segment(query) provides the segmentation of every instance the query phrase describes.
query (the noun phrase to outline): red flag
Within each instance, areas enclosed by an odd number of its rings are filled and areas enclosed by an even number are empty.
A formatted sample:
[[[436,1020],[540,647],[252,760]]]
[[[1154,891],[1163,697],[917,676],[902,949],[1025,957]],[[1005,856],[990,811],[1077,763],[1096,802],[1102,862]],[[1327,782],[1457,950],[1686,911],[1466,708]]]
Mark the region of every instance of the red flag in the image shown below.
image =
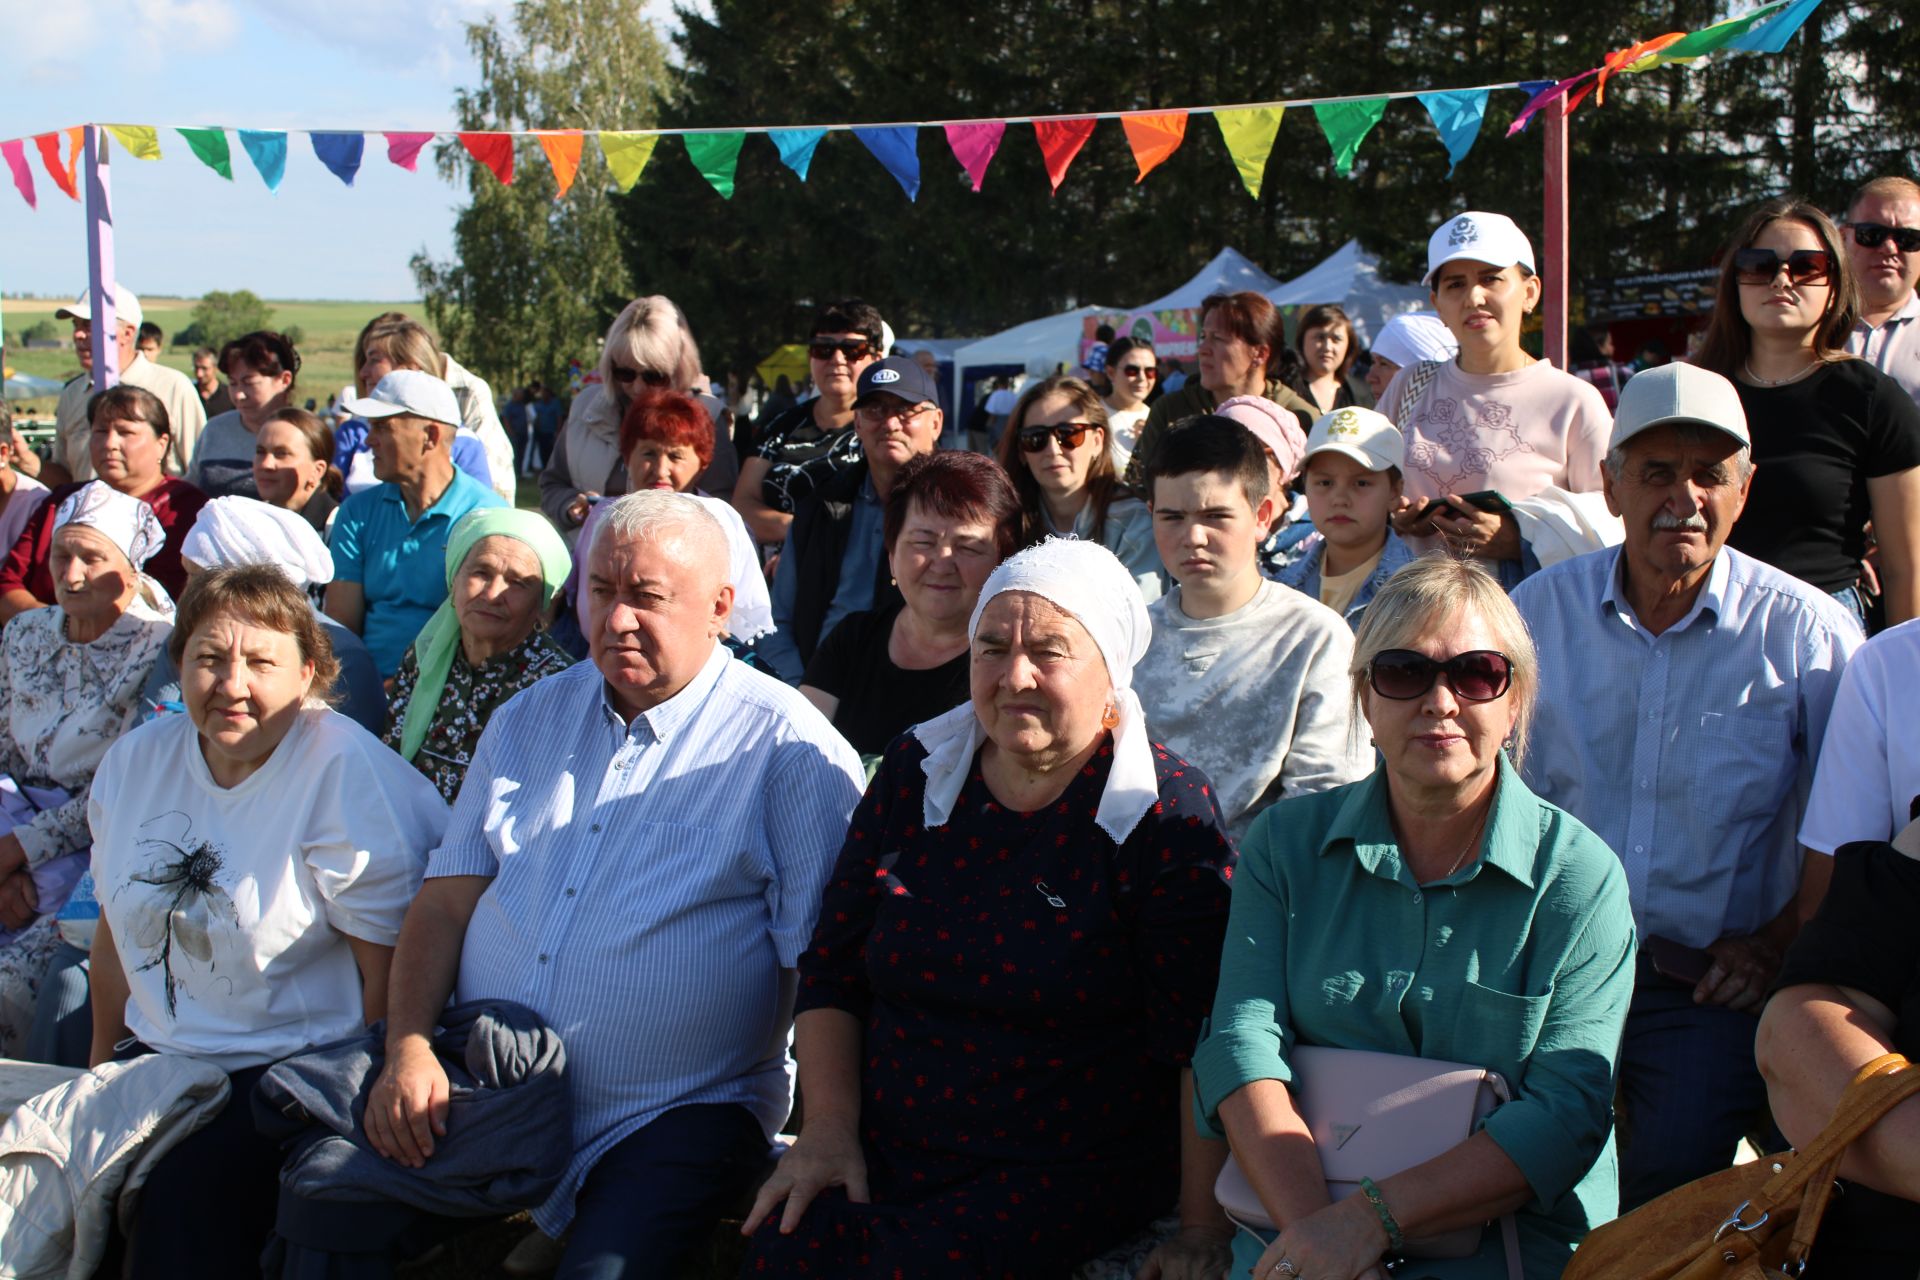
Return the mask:
[[[1035,121],[1034,127],[1051,183],[1052,191],[1056,194],[1071,164],[1092,133],[1097,122],[1093,117],[1076,119]]]
[[[80,200],[71,159],[63,162],[60,153],[61,133],[38,134],[33,139],[49,175],[62,192],[75,201]],[[82,132],[77,128],[69,132],[77,134]]]
[[[514,166],[514,138],[512,134],[493,132],[462,132],[457,135],[460,141],[473,158],[489,169],[503,185],[512,185]]]

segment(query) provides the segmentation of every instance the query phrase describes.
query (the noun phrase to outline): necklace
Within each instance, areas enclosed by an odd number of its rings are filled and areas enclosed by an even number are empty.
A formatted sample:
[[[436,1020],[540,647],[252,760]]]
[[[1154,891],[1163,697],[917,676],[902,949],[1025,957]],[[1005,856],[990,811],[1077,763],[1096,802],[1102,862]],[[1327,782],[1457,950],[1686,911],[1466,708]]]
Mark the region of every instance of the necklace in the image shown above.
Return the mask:
[[[1752,382],[1762,387],[1773,388],[1792,384],[1808,376],[1824,362],[1815,356],[1808,365],[1788,377],[1775,380],[1762,377],[1756,373],[1749,359],[1743,362],[1744,371]]]

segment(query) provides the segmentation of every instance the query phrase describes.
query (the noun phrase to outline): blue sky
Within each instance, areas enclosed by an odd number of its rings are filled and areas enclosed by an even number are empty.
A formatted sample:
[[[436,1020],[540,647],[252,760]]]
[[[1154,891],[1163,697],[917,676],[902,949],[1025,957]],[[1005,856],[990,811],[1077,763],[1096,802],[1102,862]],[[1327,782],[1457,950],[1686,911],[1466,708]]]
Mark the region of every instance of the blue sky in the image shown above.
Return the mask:
[[[6,31],[5,77],[0,77],[0,140],[91,121],[161,125],[162,160],[142,163],[115,148],[112,179],[118,277],[138,294],[197,296],[210,290],[247,288],[265,297],[400,300],[417,296],[407,261],[421,249],[445,257],[461,192],[434,174],[429,151],[412,174],[387,162],[384,140],[371,136],[355,186],[346,188],[314,158],[305,137],[290,137],[286,176],[277,193],[268,193],[231,134],[235,177],[230,183],[199,162],[171,125],[426,131],[451,126],[455,89],[474,80],[464,41],[464,23],[511,10],[507,0],[0,0],[0,31]],[[87,262],[84,210],[52,185],[29,142],[40,208],[28,209],[0,168],[0,290],[67,297],[85,286]]]

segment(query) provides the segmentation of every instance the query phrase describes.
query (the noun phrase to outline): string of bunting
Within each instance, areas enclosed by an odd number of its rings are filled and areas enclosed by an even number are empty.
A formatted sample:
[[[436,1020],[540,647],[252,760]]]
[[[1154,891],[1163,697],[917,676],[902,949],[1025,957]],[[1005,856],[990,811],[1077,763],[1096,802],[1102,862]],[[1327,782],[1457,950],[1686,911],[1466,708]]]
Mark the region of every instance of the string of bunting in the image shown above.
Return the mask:
[[[691,164],[723,198],[732,198],[739,155],[748,135],[765,135],[783,163],[804,183],[818,145],[829,132],[850,132],[915,201],[921,187],[920,130],[940,129],[952,154],[978,193],[1011,124],[1031,125],[1054,194],[1101,120],[1119,121],[1142,180],[1183,145],[1192,116],[1212,116],[1248,195],[1259,199],[1269,158],[1287,109],[1309,106],[1331,150],[1335,172],[1348,176],[1364,142],[1394,100],[1418,100],[1447,152],[1450,174],[1476,143],[1492,91],[1519,89],[1530,96],[1506,133],[1516,135],[1541,111],[1554,103],[1569,114],[1590,97],[1599,106],[1610,78],[1725,52],[1778,53],[1821,0],[1774,0],[1760,8],[1695,32],[1667,34],[1611,52],[1599,66],[1558,81],[1521,81],[1468,88],[1165,110],[902,123],[627,131],[547,130],[454,132],[471,158],[505,184],[514,182],[517,139],[534,138],[554,175],[557,199],[565,197],[579,175],[589,134],[593,136],[617,188],[628,192],[642,176],[663,137],[679,137]],[[350,187],[362,164],[368,135],[362,131],[236,130],[242,150],[268,189],[277,190],[285,175],[290,134],[305,134],[319,163]],[[18,192],[30,207],[37,207],[35,184],[25,145],[30,141],[56,188],[78,201],[77,169],[84,129],[77,127],[0,142],[0,152]],[[226,127],[174,127],[195,157],[228,181],[235,175]],[[134,159],[158,160],[162,153],[158,126],[107,123],[101,127]],[[415,173],[422,150],[443,132],[382,132],[389,162]]]

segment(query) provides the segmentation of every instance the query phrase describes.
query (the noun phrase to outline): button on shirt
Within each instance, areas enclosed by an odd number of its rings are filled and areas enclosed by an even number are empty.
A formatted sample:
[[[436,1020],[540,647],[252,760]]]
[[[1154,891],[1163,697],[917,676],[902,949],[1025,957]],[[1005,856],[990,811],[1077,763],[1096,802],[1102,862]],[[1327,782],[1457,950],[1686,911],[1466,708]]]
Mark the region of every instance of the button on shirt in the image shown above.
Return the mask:
[[[1625,865],[1638,933],[1703,947],[1725,936],[1752,934],[1773,919],[1797,890],[1803,861],[1795,834],[1842,670],[1861,638],[1853,618],[1817,589],[1730,548],[1722,548],[1690,612],[1657,636],[1643,627],[1623,594],[1620,548],[1575,557],[1533,576],[1512,593],[1537,645],[1542,684],[1527,762],[1527,780],[1542,797],[1574,814],[1604,839]]]
[[[416,521],[410,518],[399,486],[388,482],[349,496],[338,509],[330,538],[336,580],[362,584],[366,610],[361,634],[384,679],[396,673],[409,646],[447,595],[445,549],[452,525],[474,509],[506,505],[494,491],[457,469],[447,487]]]
[[[1857,321],[1845,344],[1848,351],[1868,361],[1892,378],[1916,400],[1920,402],[1920,331],[1920,293],[1912,293],[1902,307],[1878,326],[1870,326],[1863,321]]]
[[[456,988],[458,1000],[504,997],[535,1009],[564,1038],[572,1096],[575,1156],[559,1188],[534,1218],[552,1236],[570,1221],[577,1189],[602,1153],[673,1106],[728,1102],[748,1108],[771,1136],[788,1113],[787,1010],[780,971],[794,968],[815,923],[821,894],[861,792],[858,756],[798,693],[734,660],[718,644],[699,674],[678,694],[625,724],[609,705],[599,669],[587,661],[537,683],[503,706],[488,723],[427,876],[491,876],[467,927]]]

